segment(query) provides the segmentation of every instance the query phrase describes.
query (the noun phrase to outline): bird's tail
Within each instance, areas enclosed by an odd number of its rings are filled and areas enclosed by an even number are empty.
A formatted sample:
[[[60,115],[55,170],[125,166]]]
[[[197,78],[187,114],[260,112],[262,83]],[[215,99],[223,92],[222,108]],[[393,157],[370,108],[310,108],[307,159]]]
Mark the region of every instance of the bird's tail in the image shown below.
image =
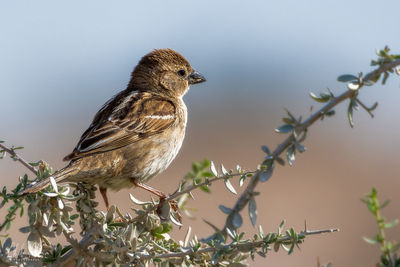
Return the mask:
[[[29,185],[23,190],[18,193],[20,196],[28,194],[35,193],[45,188],[49,185],[50,185],[50,177],[37,182],[34,182]],[[52,176],[56,182],[62,182],[72,174],[76,172],[76,168],[71,168],[71,166],[69,165],[62,169],[57,172],[53,175]]]

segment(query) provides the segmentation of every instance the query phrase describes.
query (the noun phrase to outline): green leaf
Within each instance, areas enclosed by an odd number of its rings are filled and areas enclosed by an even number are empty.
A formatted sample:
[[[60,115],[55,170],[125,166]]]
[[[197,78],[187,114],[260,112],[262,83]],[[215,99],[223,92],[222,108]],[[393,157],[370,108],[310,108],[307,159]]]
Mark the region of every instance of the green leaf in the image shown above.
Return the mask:
[[[130,198],[132,201],[133,202],[138,205],[142,205],[149,204],[152,202],[144,202],[137,199],[131,194],[130,193]]]
[[[226,230],[229,236],[233,239],[235,238],[235,231],[233,231],[228,227],[227,226]]]
[[[360,84],[357,82],[352,82],[347,84],[347,88],[351,90],[356,91],[359,89],[360,89]]]
[[[264,232],[261,225],[259,225],[259,234],[261,238],[264,238]]]
[[[213,161],[211,161],[210,165],[210,169],[214,176],[217,177],[218,177],[218,173],[216,169],[215,165]]]
[[[370,80],[364,80],[363,83],[363,85],[368,86],[372,86],[376,83],[374,81]]]
[[[8,231],[11,227],[11,221],[9,221],[6,225],[6,231]]]
[[[108,210],[106,216],[106,221],[107,223],[111,223],[114,219],[115,207],[116,206],[112,205],[111,206]],[[76,213],[75,215],[77,215]]]
[[[292,254],[292,253],[294,250],[295,245],[293,243],[290,247],[289,252],[288,250],[288,255]]]
[[[286,133],[291,132],[294,128],[294,126],[292,125],[287,124],[283,125],[275,129],[276,132],[281,133]]]
[[[229,173],[221,163],[221,170],[224,176],[225,176],[229,175]]]
[[[347,110],[347,115],[349,123],[352,129],[354,127],[353,116],[354,101],[355,100],[351,99]]]
[[[236,165],[236,170],[239,174],[240,173],[242,169],[240,165]]]
[[[281,235],[283,230],[283,228],[285,224],[285,220],[282,220],[278,228],[278,235]]]
[[[192,169],[193,173],[197,174],[199,172],[200,168],[200,163],[198,162],[193,162],[192,165]]]
[[[36,231],[34,231],[30,233],[27,240],[27,244],[28,250],[30,254],[31,255],[35,257],[39,257],[42,251],[42,241],[38,232]]]
[[[172,223],[173,223],[179,227],[181,227],[184,225],[177,219],[176,219],[174,214],[172,212],[170,215],[170,219]]]
[[[202,190],[203,192],[210,193],[211,192],[210,188],[206,185],[203,185],[199,187],[201,191]]]
[[[295,159],[295,147],[296,146],[292,145],[287,149],[286,153],[288,162],[291,167],[294,163]]]
[[[272,160],[267,160],[263,162],[266,166],[266,169],[260,172],[259,174],[259,178],[260,182],[265,182],[270,179],[273,173],[274,165],[274,161]]]
[[[261,149],[268,155],[272,154],[271,153],[270,150],[267,146],[263,145],[262,147],[261,145]]]
[[[53,190],[54,191],[57,193],[58,193],[58,188],[55,180],[54,177],[51,176],[49,179],[50,181],[51,186],[52,184]]]
[[[289,124],[293,124],[296,122],[291,118],[283,117],[282,120],[284,123]]]
[[[319,97],[312,92],[311,92],[309,93],[311,98],[317,102],[321,103],[325,103],[329,101],[331,99],[331,95],[329,94],[324,93],[320,93]]]
[[[22,233],[27,233],[31,232],[32,228],[31,226],[24,226],[26,227],[22,227],[18,230]]]
[[[70,245],[68,245],[64,247],[61,251],[61,255],[63,255],[67,252],[72,249],[72,246]]]
[[[187,231],[185,235],[184,242],[184,247],[187,247],[189,243],[191,232],[191,227],[189,226]]]
[[[265,171],[260,172],[259,177],[260,182],[265,182],[269,180],[272,176],[273,173],[271,169],[268,169]]]
[[[20,217],[22,217],[24,213],[24,207],[22,204],[20,207]]]
[[[329,117],[333,116],[334,114],[335,116],[335,110],[330,110],[326,112],[323,114]]]
[[[385,223],[384,226],[386,228],[391,228],[397,225],[398,224],[398,220],[397,219],[391,222]]]
[[[239,186],[242,187],[246,178],[246,176],[244,175],[242,175],[239,180]]]
[[[78,218],[79,216],[79,214],[74,214],[70,216],[70,220],[74,220]]]
[[[230,179],[225,179],[224,182],[225,185],[228,190],[232,193],[236,195],[237,195],[237,193],[235,189],[229,180]]]
[[[202,171],[201,173],[200,171],[200,176],[203,177],[213,177],[214,176],[211,172],[207,171]]]
[[[345,75],[341,75],[336,79],[340,82],[348,82],[356,80],[358,80],[358,77],[354,75],[348,74],[343,74]]]
[[[241,215],[237,212],[235,212],[234,214],[233,212],[232,223],[235,228],[238,228],[242,226],[243,222]]]
[[[368,237],[363,237],[364,241],[370,244],[375,244],[379,242],[375,239],[367,238]]]
[[[220,210],[224,213],[227,214],[231,214],[233,210],[221,204],[222,205],[219,205]]]
[[[306,151],[306,148],[298,142],[297,143],[296,141],[295,146],[298,152],[299,151],[300,153],[304,153],[302,152]]]
[[[274,245],[274,251],[277,252],[279,251],[280,246],[280,242],[275,242]]]
[[[253,195],[253,197],[250,198],[248,206],[248,210],[250,219],[253,226],[257,225],[256,224],[257,218],[257,209],[256,202]]]

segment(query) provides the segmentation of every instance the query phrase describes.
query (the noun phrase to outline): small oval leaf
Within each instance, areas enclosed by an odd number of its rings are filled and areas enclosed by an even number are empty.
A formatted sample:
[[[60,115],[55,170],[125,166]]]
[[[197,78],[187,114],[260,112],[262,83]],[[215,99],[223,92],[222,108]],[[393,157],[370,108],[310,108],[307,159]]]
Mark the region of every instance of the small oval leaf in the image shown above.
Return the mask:
[[[65,209],[64,208],[64,204],[61,198],[57,198],[57,200],[58,208],[61,210]]]
[[[3,250],[5,250],[9,248],[11,248],[12,244],[12,240],[11,238],[7,238],[3,245]],[[4,254],[4,251],[3,252]]]
[[[242,226],[243,222],[241,215],[237,212],[235,212],[234,214],[233,212],[232,223],[235,228],[238,228]]]
[[[225,179],[224,182],[225,185],[228,190],[232,193],[236,195],[237,193],[235,189],[231,183],[229,179]]]
[[[40,255],[42,251],[42,242],[40,237],[37,231],[34,231],[30,233],[27,240],[27,245],[29,253],[34,257],[40,257]]]
[[[242,175],[239,180],[239,187],[242,187],[246,178],[246,176],[244,175]]]
[[[375,239],[373,239],[365,237],[363,237],[364,241],[370,244],[375,244],[379,242],[374,238]]]
[[[191,232],[191,227],[189,226],[184,239],[184,245],[182,246],[186,247],[188,246],[190,238]]]
[[[288,148],[286,153],[288,162],[291,167],[294,163],[295,159],[295,146],[293,145]]]
[[[221,204],[222,205],[219,205],[220,210],[226,214],[230,214],[232,211],[233,210],[229,208]]]
[[[347,84],[348,89],[353,90],[357,90],[361,87],[360,86],[357,82],[352,82]]]
[[[137,199],[131,194],[130,193],[130,198],[135,204],[140,205],[150,204],[152,202],[144,202]]]
[[[254,227],[256,225],[257,217],[257,211],[256,202],[254,198],[255,197],[251,197],[251,198],[249,202],[248,209],[251,222]]]
[[[326,112],[323,114],[329,117],[335,115],[335,110],[330,110]]]
[[[267,155],[270,155],[271,154],[270,150],[266,145],[262,145],[261,148]]]
[[[268,170],[260,172],[259,177],[260,182],[265,182],[271,178],[272,176],[272,170],[266,169]]]
[[[353,110],[354,104],[354,100],[350,100],[349,107],[348,105],[347,115],[349,123],[352,129],[354,127],[353,116]]]
[[[22,233],[28,233],[32,230],[31,226],[26,226],[21,228],[18,230]]]
[[[221,163],[221,170],[224,176],[225,174],[225,176],[228,175],[229,175],[229,173]]]
[[[357,76],[348,74],[343,74],[345,75],[341,75],[336,79],[340,82],[348,82],[353,81],[358,79],[358,77]]]
[[[183,224],[179,222],[180,221],[176,219],[174,215],[174,213],[173,215],[171,212],[170,217],[171,222],[180,227],[184,225]]]
[[[58,193],[58,188],[54,178],[51,176],[49,179],[54,191]]]
[[[218,177],[218,173],[216,169],[215,165],[213,161],[211,161],[210,165],[210,169],[214,176]]]
[[[320,93],[320,96],[318,96],[312,92],[309,93],[311,98],[317,102],[321,103],[325,103],[329,101],[331,99],[331,95],[329,94],[324,93]]]
[[[275,129],[276,132],[281,133],[287,133],[293,130],[294,126],[292,125],[286,124],[284,125],[283,125]]]
[[[295,145],[297,150],[301,153],[302,153],[307,150],[306,149],[306,148],[298,142],[296,142]]]
[[[115,207],[116,206],[112,205],[111,206],[107,212],[106,217],[106,221],[107,223],[111,223],[114,219]]]

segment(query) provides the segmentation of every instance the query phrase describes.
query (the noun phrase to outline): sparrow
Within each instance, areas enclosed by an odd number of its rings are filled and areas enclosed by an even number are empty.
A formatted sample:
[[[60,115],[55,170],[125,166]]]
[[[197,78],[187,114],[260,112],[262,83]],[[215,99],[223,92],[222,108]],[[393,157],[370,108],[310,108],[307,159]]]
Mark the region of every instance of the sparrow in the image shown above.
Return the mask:
[[[166,169],[179,152],[184,139],[187,120],[187,108],[182,98],[189,89],[190,85],[201,83],[207,80],[202,75],[195,71],[184,57],[172,49],[156,49],[144,56],[132,72],[127,88],[114,96],[102,106],[95,116],[90,126],[82,135],[78,143],[72,152],[63,159],[70,163],[52,176],[57,183],[70,183],[85,182],[91,184],[97,184],[108,211],[109,203],[107,196],[107,189],[118,191],[123,188],[140,187],[162,198],[167,198],[166,194],[145,184],[149,180]],[[47,187],[50,183],[50,178],[29,184],[20,194],[21,195],[37,192]]]

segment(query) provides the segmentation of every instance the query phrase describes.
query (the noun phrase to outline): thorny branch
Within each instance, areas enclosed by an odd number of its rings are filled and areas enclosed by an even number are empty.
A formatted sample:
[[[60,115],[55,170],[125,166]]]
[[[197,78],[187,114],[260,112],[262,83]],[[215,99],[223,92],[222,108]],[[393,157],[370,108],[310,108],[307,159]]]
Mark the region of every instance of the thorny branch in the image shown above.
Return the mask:
[[[185,189],[181,191],[177,191],[166,198],[166,201],[169,201],[175,199],[184,194],[190,193],[192,191],[196,189],[206,185],[207,186],[214,182],[218,181],[219,180],[226,179],[230,177],[247,175],[256,173],[256,171],[247,171],[249,172],[237,173],[231,173],[226,175],[218,176],[212,178],[205,181],[201,183],[196,184],[186,188]]]
[[[196,251],[189,250],[184,252],[173,252],[165,254],[147,255],[141,255],[140,258],[144,260],[154,258],[181,258],[187,255],[206,253],[210,252],[214,252],[220,250],[235,248],[239,250],[242,248],[245,249],[249,247],[250,244],[253,247],[258,247],[262,246],[266,241],[262,240],[251,243],[235,244],[234,245],[228,244],[221,247],[211,247],[200,249]],[[308,231],[300,232],[299,234],[304,236],[320,234],[327,233],[338,232],[338,229],[327,229],[323,230]],[[284,237],[280,238],[276,242],[281,242],[288,241],[291,239],[288,235]]]
[[[243,250],[247,250],[251,247],[254,248],[263,246],[265,243],[264,239],[259,241],[251,242],[246,243],[228,244],[221,246],[202,248],[197,250],[187,249],[186,251],[176,252],[169,252],[160,254],[136,253],[137,258],[141,260],[148,260],[156,258],[164,259],[171,258],[182,258],[188,255],[190,255],[214,252],[221,250],[232,249]],[[61,258],[59,262],[64,264],[75,258],[77,254],[82,253],[96,258],[104,262],[108,262],[113,260],[114,255],[108,254],[99,254],[91,251],[87,248],[93,240],[92,237],[95,232],[91,231],[78,243],[72,239],[67,235],[66,236],[68,240],[72,244],[74,248],[68,253]],[[306,230],[299,233],[299,235],[303,235],[305,236],[321,234],[328,233],[338,232],[338,229],[326,229],[322,230],[316,230],[312,231]],[[280,238],[275,242],[279,243],[291,240],[291,236],[285,236]],[[128,251],[128,248],[125,249]]]
[[[340,103],[347,99],[354,97],[357,91],[351,90],[347,90],[347,91],[336,97],[331,98],[329,102],[319,110],[309,117],[307,120],[295,127],[294,131],[299,135],[303,132],[309,127],[323,116],[327,112]],[[249,201],[255,189],[259,182],[259,176],[261,171],[257,171],[251,178],[249,183],[244,191],[240,196],[236,202],[233,208],[233,212],[239,212],[245,208]],[[400,65],[400,59],[398,59],[383,65],[371,72],[365,75],[363,78],[364,81],[372,81],[377,80],[382,73],[386,73],[390,70]],[[281,154],[291,145],[292,141],[292,136],[288,136],[281,144],[279,144],[276,148],[271,154],[275,159]],[[226,228],[233,230],[237,229],[234,226],[230,217],[228,217],[225,224],[223,232],[225,236],[227,235]]]
[[[27,168],[33,173],[37,176],[38,175],[38,171],[20,156],[16,154],[14,150],[7,147],[1,143],[0,144],[0,148],[8,153],[9,153],[12,158],[17,160],[23,165]]]

